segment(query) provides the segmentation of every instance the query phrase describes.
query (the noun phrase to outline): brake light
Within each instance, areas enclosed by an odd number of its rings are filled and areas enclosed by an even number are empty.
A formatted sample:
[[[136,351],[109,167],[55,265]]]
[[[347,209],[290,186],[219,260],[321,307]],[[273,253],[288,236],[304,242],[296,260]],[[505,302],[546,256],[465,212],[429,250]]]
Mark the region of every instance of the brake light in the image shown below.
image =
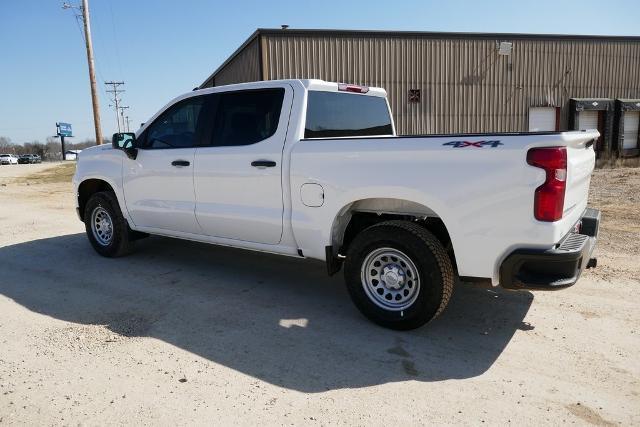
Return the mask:
[[[338,83],[338,90],[341,91],[351,92],[364,94],[368,92],[369,91],[369,87],[363,86],[340,83],[339,85]]]
[[[546,173],[546,179],[544,183],[535,190],[534,209],[534,215],[537,220],[551,222],[561,219],[563,215],[564,199],[566,187],[567,169],[567,155],[565,147],[546,147],[530,149],[527,154],[527,164],[544,169]]]

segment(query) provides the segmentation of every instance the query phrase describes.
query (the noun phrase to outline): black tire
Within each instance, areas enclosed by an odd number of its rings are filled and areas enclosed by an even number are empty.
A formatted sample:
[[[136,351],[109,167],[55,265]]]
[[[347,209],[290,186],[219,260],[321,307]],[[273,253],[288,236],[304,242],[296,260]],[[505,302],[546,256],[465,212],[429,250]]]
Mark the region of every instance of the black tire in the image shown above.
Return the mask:
[[[434,235],[420,225],[406,221],[387,221],[372,226],[359,233],[351,243],[347,252],[344,275],[349,294],[357,308],[368,318],[379,325],[396,330],[408,330],[418,328],[436,317],[444,310],[453,292],[454,272],[451,261],[444,248]],[[416,298],[407,307],[394,309],[381,306],[380,298],[375,302],[376,298],[366,285],[365,272],[360,271],[370,255],[382,250],[382,248],[391,248],[406,256],[418,271],[418,287],[411,298]],[[389,290],[374,288],[381,296]],[[410,280],[401,286],[409,286]],[[410,273],[403,279],[408,279]],[[384,281],[379,286],[386,285]]]
[[[101,255],[107,257],[119,257],[130,253],[133,247],[133,240],[131,237],[132,232],[122,214],[115,194],[111,192],[97,192],[91,196],[85,207],[84,216],[85,229],[89,240],[94,249]],[[107,212],[110,218],[112,225],[112,236],[108,243],[100,242],[96,237],[92,228],[93,212],[100,208]]]

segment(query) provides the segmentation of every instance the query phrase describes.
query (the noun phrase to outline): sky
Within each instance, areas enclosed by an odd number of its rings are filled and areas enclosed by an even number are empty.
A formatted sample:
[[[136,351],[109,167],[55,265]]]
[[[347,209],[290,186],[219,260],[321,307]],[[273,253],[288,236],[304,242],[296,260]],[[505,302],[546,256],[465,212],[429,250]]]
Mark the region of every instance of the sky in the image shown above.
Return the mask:
[[[640,35],[640,0],[542,0],[532,1],[480,0],[472,1],[452,0],[424,1],[382,0],[261,1],[149,0],[89,0],[103,134],[108,138],[116,129],[116,120],[104,82],[110,80],[124,80],[123,104],[128,106],[132,129],[137,127],[173,98],[199,85],[258,28],[279,28],[282,23],[293,28],[320,28],[427,31],[547,33],[569,34]],[[0,136],[8,137],[15,143],[42,141],[55,134],[55,123],[60,121],[72,123],[76,143],[95,138],[86,53],[80,25],[72,10],[62,10],[62,0],[0,0]],[[82,0],[66,0],[76,5]]]

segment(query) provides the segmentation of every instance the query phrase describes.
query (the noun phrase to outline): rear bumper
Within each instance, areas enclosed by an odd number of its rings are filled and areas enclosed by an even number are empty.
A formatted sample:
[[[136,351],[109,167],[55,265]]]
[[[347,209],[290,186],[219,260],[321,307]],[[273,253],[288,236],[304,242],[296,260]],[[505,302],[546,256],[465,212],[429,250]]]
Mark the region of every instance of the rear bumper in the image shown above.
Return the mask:
[[[500,284],[503,288],[512,289],[539,289],[546,290],[561,289],[575,284],[584,269],[596,266],[596,260],[591,258],[597,239],[601,215],[599,210],[587,208],[579,222],[579,232],[570,232],[553,248],[548,250],[532,249],[518,249],[509,254],[502,264],[500,270]]]

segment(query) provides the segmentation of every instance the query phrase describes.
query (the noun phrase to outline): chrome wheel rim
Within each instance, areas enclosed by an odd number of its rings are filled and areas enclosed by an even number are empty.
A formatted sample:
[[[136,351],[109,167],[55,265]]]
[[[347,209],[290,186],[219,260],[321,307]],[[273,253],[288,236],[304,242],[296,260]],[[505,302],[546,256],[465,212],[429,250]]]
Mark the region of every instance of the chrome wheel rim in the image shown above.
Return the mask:
[[[407,255],[397,249],[385,247],[373,250],[366,256],[361,269],[361,280],[365,292],[372,302],[383,309],[395,311],[405,310],[413,304],[419,295],[420,285],[420,279],[417,267]]]
[[[103,246],[108,246],[111,242],[113,238],[113,222],[109,213],[102,207],[98,206],[93,211],[91,217],[91,228],[94,237],[99,244]]]

